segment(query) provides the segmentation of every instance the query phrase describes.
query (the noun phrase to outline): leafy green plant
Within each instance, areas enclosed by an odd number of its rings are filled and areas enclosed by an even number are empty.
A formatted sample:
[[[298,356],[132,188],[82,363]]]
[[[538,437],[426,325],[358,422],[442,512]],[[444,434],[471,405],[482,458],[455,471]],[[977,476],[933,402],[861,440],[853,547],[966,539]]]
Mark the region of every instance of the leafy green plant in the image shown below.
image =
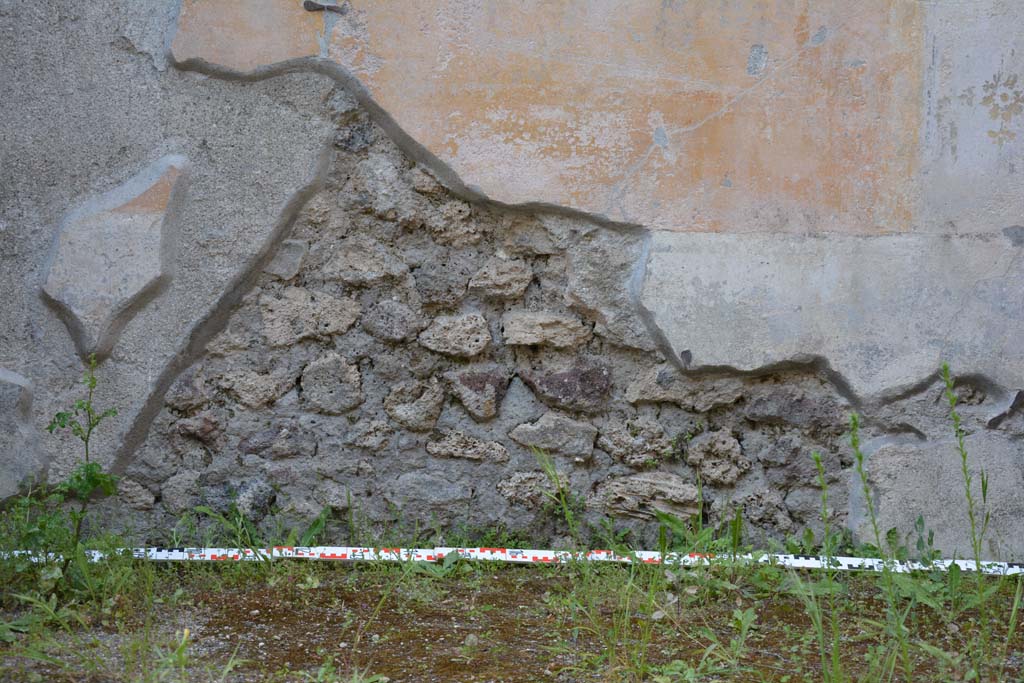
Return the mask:
[[[98,409],[93,402],[98,381],[95,372],[97,365],[95,354],[89,356],[86,372],[82,381],[86,388],[86,398],[77,400],[69,410],[56,412],[47,428],[51,434],[58,430],[69,429],[74,436],[81,441],[84,449],[83,460],[75,467],[64,481],[55,487],[55,495],[73,498],[79,501],[78,509],[70,513],[73,530],[70,543],[63,551],[61,574],[65,576],[71,562],[82,555],[82,537],[83,525],[90,502],[95,495],[112,496],[116,491],[116,477],[105,472],[100,464],[91,459],[91,444],[94,432],[104,420],[117,414],[116,408]]]

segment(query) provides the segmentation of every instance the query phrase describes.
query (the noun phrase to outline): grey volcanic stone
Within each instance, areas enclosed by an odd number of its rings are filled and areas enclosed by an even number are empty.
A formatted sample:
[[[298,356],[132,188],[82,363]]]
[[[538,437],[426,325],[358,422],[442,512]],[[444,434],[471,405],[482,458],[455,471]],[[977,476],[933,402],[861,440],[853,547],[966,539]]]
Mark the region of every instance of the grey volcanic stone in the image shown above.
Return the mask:
[[[469,283],[469,289],[486,297],[502,299],[515,299],[521,297],[525,292],[533,278],[533,273],[530,267],[526,262],[519,260],[508,260],[495,257],[488,260],[474,275]]]
[[[494,418],[497,414],[509,384],[509,374],[505,369],[495,365],[463,368],[443,374],[452,392],[476,421],[484,421]]]
[[[269,513],[270,509],[276,498],[276,494],[273,488],[263,479],[254,479],[243,482],[238,488],[234,503],[240,513],[246,518],[253,521],[260,521]]]
[[[492,441],[485,441],[456,430],[452,430],[445,433],[441,439],[429,442],[426,447],[427,452],[437,457],[454,458],[459,458],[478,461],[505,462],[510,458],[507,449],[499,443]]]
[[[446,522],[462,511],[461,503],[468,503],[472,496],[472,489],[463,483],[453,481],[442,473],[423,471],[412,471],[401,474],[385,493],[386,500],[397,508],[408,511],[406,517],[429,518],[433,515],[442,522]]]
[[[501,222],[504,233],[502,245],[509,254],[529,256],[545,256],[557,254],[565,250],[566,246],[566,240],[563,235],[553,234],[549,226],[551,219],[558,217],[546,216],[539,217],[526,215],[509,215],[503,216]]]
[[[544,372],[532,370],[519,372],[523,380],[534,392],[540,400],[551,406],[577,412],[598,412],[604,409],[610,396],[612,385],[611,370],[605,363],[591,359],[579,359],[567,370],[552,372]]]
[[[171,386],[165,396],[165,404],[170,408],[178,412],[187,414],[192,413],[207,405],[210,400],[210,394],[201,374],[197,372],[195,368],[189,368],[182,373]]]
[[[176,515],[193,509],[199,503],[199,473],[194,471],[184,471],[176,474],[165,481],[161,489],[161,502],[167,511]]]
[[[210,412],[203,412],[191,417],[179,420],[176,425],[179,433],[185,436],[193,438],[203,443],[208,444],[213,443],[220,434],[222,430],[216,415]]]
[[[437,258],[428,260],[420,265],[413,273],[416,289],[424,306],[430,308],[456,308],[466,294],[468,282],[474,271],[473,261],[460,252],[452,250],[439,253]]]
[[[364,419],[356,424],[346,438],[346,444],[370,450],[376,453],[387,447],[394,432],[390,425],[385,420],[372,420]]]
[[[521,311],[512,311],[504,314],[502,318],[503,335],[506,343],[512,345],[540,345],[558,348],[572,348],[584,343],[590,338],[590,330],[577,318],[570,315],[547,312]]]
[[[486,349],[492,340],[485,318],[480,314],[472,313],[458,316],[442,316],[435,318],[427,328],[418,337],[420,344],[430,350],[447,355],[466,358],[476,356]]]
[[[654,350],[655,346],[629,294],[629,282],[640,261],[644,258],[642,239],[637,235],[620,233],[607,230],[595,230],[581,237],[568,252],[569,264],[566,297],[575,308],[596,321],[595,333],[616,344],[648,351]]]
[[[264,272],[284,281],[290,280],[297,275],[308,252],[308,242],[301,240],[284,240],[270,263],[264,268]]]
[[[155,496],[150,490],[132,479],[128,478],[123,478],[118,481],[117,488],[117,498],[132,509],[140,511],[147,511],[152,509],[155,502]]]
[[[555,412],[548,412],[533,423],[524,423],[514,428],[509,434],[510,438],[524,446],[537,448],[546,452],[557,453],[575,458],[582,462],[592,458],[594,441],[599,431],[589,423],[577,421]]]
[[[744,522],[755,528],[771,532],[776,539],[780,539],[794,531],[795,525],[788,512],[785,502],[778,491],[769,489],[762,489],[742,497],[736,504],[741,508]],[[731,516],[732,512],[731,507],[719,510],[719,516]]]
[[[434,377],[427,382],[415,381],[404,382],[395,386],[385,400],[384,407],[388,415],[402,426],[412,431],[428,431],[434,428],[443,407],[444,393],[442,386]]]
[[[692,378],[683,376],[677,369],[666,363],[643,372],[627,387],[626,398],[631,404],[668,402],[676,404],[685,409],[703,412],[734,403],[744,394],[744,382],[739,378],[734,377],[716,378]]]
[[[281,292],[280,296],[264,295],[260,297],[261,312],[264,324],[264,333],[269,344],[275,347],[288,346],[305,339],[322,338],[347,332],[359,317],[361,308],[358,302],[347,298],[339,299],[323,293],[310,291],[297,287],[288,287]]]
[[[686,455],[686,462],[699,470],[705,482],[729,486],[734,485],[740,476],[750,469],[751,463],[743,456],[740,443],[725,428],[703,433],[693,438],[688,445]]]
[[[423,327],[423,321],[417,313],[403,303],[387,300],[377,304],[364,315],[362,321],[363,328],[372,335],[379,339],[392,342],[407,341],[413,338]]]
[[[761,388],[762,394],[749,398],[744,413],[746,419],[756,423],[779,425],[791,425],[796,427],[840,433],[846,429],[847,418],[837,402],[830,396],[810,396],[798,387],[779,385],[768,385]]]
[[[238,447],[239,451],[243,454],[258,454],[270,459],[281,459],[295,457],[311,457],[316,451],[316,437],[308,430],[303,428],[297,420],[285,420],[275,424],[272,428],[251,434],[240,441]]]
[[[323,277],[342,281],[348,284],[360,286],[377,284],[387,279],[400,278],[408,272],[408,267],[393,250],[371,237],[363,235],[354,235],[345,240],[327,263],[322,270]]]
[[[663,427],[654,419],[642,416],[625,421],[611,421],[602,428],[596,446],[630,467],[642,468],[650,466],[664,459],[673,449],[673,441],[665,435]]]
[[[443,203],[427,217],[427,226],[438,243],[453,246],[466,246],[478,243],[482,236],[480,225],[473,221],[469,220],[472,214],[472,207],[467,203],[458,199],[449,199]]]
[[[273,403],[288,390],[287,382],[273,375],[259,373],[246,369],[226,373],[221,379],[220,386],[229,392],[241,403],[247,407],[256,409],[265,407]]]
[[[700,512],[698,488],[674,473],[657,472],[646,472],[610,480],[599,488],[594,503],[603,507],[609,514],[634,518],[643,520],[655,518],[655,511],[685,519]]]
[[[330,414],[340,414],[356,407],[364,401],[361,384],[361,375],[357,366],[350,363],[336,353],[329,352],[309,364],[302,373],[301,384],[303,401],[319,412]]]

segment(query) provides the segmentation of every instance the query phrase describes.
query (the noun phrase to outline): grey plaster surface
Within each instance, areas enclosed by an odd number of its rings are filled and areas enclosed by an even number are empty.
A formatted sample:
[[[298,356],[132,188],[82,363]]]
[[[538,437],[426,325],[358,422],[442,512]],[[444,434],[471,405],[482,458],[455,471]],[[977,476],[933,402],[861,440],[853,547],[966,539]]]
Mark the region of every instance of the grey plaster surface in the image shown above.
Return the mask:
[[[203,346],[245,289],[244,282],[266,264],[305,194],[319,182],[332,125],[324,103],[332,84],[322,76],[297,74],[255,84],[221,82],[167,68],[164,46],[175,24],[176,2],[123,2],[87,3],[57,1],[40,4],[9,2],[0,3],[0,66],[6,95],[0,99],[0,283],[0,365],[27,377],[36,389],[32,422],[39,429],[51,414],[79,398],[82,367],[67,328],[41,298],[51,244],[68,208],[97,202],[166,155],[182,155],[191,160],[189,193],[177,221],[178,242],[168,260],[176,276],[126,324],[101,372],[104,378],[97,400],[119,408],[119,414],[99,437],[96,450],[103,463],[125,465],[145,433],[165,388]],[[40,441],[41,457],[53,460],[55,475],[66,471],[75,457],[69,443],[50,438]]]
[[[1001,232],[969,236],[913,235],[804,237],[800,236],[655,233],[640,299],[677,359],[691,369],[724,368],[747,372],[794,363],[823,364],[839,388],[858,400],[878,399],[905,391],[932,378],[947,361],[957,374],[979,374],[1012,389],[1024,388],[1024,355],[1020,341],[1024,332],[1024,251]]]
[[[875,494],[879,527],[882,533],[894,527],[904,534],[912,532],[919,515],[934,534],[934,545],[946,557],[971,558],[971,528],[959,453],[954,438],[924,442],[899,442],[883,445],[869,457],[866,469]],[[1024,465],[1021,441],[1003,434],[985,432],[967,436],[965,443],[969,455],[968,466],[973,477],[972,494],[976,502],[976,532],[981,533],[983,519],[981,485],[982,471],[988,478],[988,509],[992,519],[983,538],[982,554],[985,559],[996,557],[1020,561],[1024,556],[1019,540],[1024,534],[1024,501],[1019,493],[1024,489]],[[867,517],[860,511],[856,530],[861,538],[869,540],[872,535]],[[916,539],[912,537],[907,545],[913,549]],[[861,486],[858,480],[850,486]]]
[[[0,479],[0,500],[16,493],[20,485],[30,478],[38,480],[45,474],[45,463],[40,460],[37,450],[38,435],[32,424],[32,389],[28,380],[19,374],[0,368],[0,471],[3,475]]]

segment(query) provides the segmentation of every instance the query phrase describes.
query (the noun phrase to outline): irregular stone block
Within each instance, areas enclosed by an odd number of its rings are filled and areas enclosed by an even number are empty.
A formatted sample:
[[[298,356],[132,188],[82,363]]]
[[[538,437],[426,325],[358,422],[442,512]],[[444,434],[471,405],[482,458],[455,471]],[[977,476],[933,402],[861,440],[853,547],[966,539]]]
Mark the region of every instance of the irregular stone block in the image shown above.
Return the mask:
[[[799,529],[792,519],[783,496],[778,491],[770,489],[760,489],[752,493],[742,496],[737,499],[719,498],[711,505],[710,521],[725,526],[734,517],[737,507],[740,511],[744,525],[745,542],[765,542],[761,539],[771,538],[781,540]],[[818,514],[820,514],[820,489],[812,497],[813,501],[809,510],[813,515],[814,503],[818,504]]]
[[[202,376],[194,366],[183,372],[173,383],[165,396],[165,404],[171,409],[180,413],[190,414],[206,406],[210,400],[210,395]]]
[[[823,430],[832,433],[842,433],[847,427],[847,417],[836,401],[828,395],[811,396],[798,387],[779,385],[767,385],[759,388],[759,394],[750,398],[746,403],[744,417],[754,423],[792,426],[819,431]]]
[[[369,450],[378,453],[387,446],[394,431],[385,420],[370,420],[364,419],[357,423],[345,439],[346,444]]]
[[[481,366],[449,371],[443,376],[452,392],[476,421],[486,421],[497,415],[509,384],[510,377],[506,370],[498,366]]]
[[[328,414],[340,414],[359,406],[364,400],[361,383],[361,375],[357,366],[347,361],[337,353],[329,352],[307,365],[301,377],[302,400],[312,406],[314,410]]]
[[[430,442],[426,445],[426,449],[431,455],[448,458],[459,458],[478,461],[499,462],[506,462],[510,458],[507,449],[498,442],[482,440],[456,430],[452,430],[445,433],[440,440]]]
[[[263,408],[273,403],[287,391],[288,383],[279,378],[272,375],[262,374],[249,370],[238,370],[227,374],[220,380],[220,386],[229,392],[242,404],[253,409]]]
[[[359,317],[361,308],[358,302],[348,298],[339,299],[323,293],[314,292],[298,287],[289,287],[282,290],[279,297],[264,293],[259,300],[265,335],[269,344],[274,347],[290,346],[305,339],[323,338],[347,332]]]
[[[221,432],[221,427],[214,414],[208,412],[204,412],[191,417],[182,419],[177,421],[176,426],[179,433],[207,444],[214,442]]]
[[[594,441],[598,431],[593,425],[575,420],[555,412],[548,412],[532,423],[525,423],[516,427],[509,433],[509,437],[524,446],[537,448],[546,452],[562,454],[576,459],[581,462],[588,460],[592,457]]]
[[[362,325],[365,330],[375,337],[384,341],[394,342],[409,341],[424,327],[424,322],[418,314],[406,305],[396,301],[386,300],[379,303],[371,309],[363,316]]]
[[[395,386],[384,401],[384,408],[388,415],[402,426],[411,431],[428,431],[434,428],[443,407],[444,392],[440,382],[433,378],[429,382],[412,381],[404,382]]]
[[[286,420],[275,424],[271,428],[248,435],[239,442],[238,446],[239,452],[245,455],[259,455],[275,460],[296,457],[311,457],[316,451],[316,437],[307,430],[303,429],[299,422],[295,420]]]
[[[686,462],[699,470],[705,482],[727,486],[734,485],[740,476],[751,468],[751,462],[743,457],[740,443],[727,430],[721,429],[703,433],[691,439],[687,447]]]
[[[243,482],[237,488],[233,502],[239,513],[247,519],[256,522],[262,520],[269,512],[276,498],[276,492],[264,479],[252,479]]]
[[[560,253],[566,249],[566,240],[561,236],[553,234],[548,227],[548,221],[553,217],[549,216],[539,217],[535,216],[514,214],[502,216],[501,225],[504,234],[502,244],[505,250],[510,254],[526,256],[547,256]]]
[[[437,258],[428,260],[420,265],[414,272],[415,286],[424,307],[447,308],[456,308],[466,294],[468,282],[474,270],[473,262],[458,250],[451,250],[438,254]]]
[[[637,235],[604,230],[595,230],[580,238],[567,252],[569,264],[567,275],[566,298],[575,308],[596,322],[594,333],[618,345],[649,351],[655,350],[655,346],[640,315],[629,291],[631,279],[646,257],[642,239]]]
[[[577,359],[568,370],[553,372],[546,372],[530,370],[521,371],[519,375],[541,401],[548,405],[576,412],[599,412],[603,410],[611,393],[612,383],[610,367],[604,363],[591,359]]]
[[[502,326],[505,343],[512,345],[543,345],[558,348],[572,348],[584,343],[590,338],[590,330],[577,318],[570,315],[547,312],[519,311],[509,311],[502,316]]]
[[[175,199],[180,203],[183,190],[177,190],[187,163],[184,157],[171,155],[162,158],[121,186],[73,210],[63,221],[42,290],[43,299],[56,311],[66,325],[82,357],[95,353],[100,359],[108,355],[125,327],[141,308],[154,298],[169,276],[177,229]]]
[[[960,459],[954,439],[940,441],[884,444],[873,453],[868,453],[866,468],[873,491],[879,525],[882,530],[896,528],[902,533],[912,533],[918,516],[922,516],[928,529],[935,532],[934,543],[944,557],[970,558],[972,554],[969,523]],[[991,520],[982,550],[983,558],[1016,561],[1024,559],[1020,541],[1024,534],[1024,500],[1020,493],[1024,488],[1024,463],[1020,441],[992,431],[981,431],[965,438],[976,506],[981,504],[981,470],[987,473]],[[860,541],[874,543],[859,480],[854,474],[850,479],[851,510],[848,523]],[[979,523],[983,513],[976,507]]]
[[[308,242],[301,240],[284,240],[269,264],[264,268],[264,272],[284,281],[290,280],[297,275],[308,252]]]
[[[641,373],[626,389],[626,400],[634,405],[644,403],[673,403],[687,410],[705,412],[734,403],[744,394],[744,382],[738,378],[685,377],[672,365],[664,364]]]
[[[403,277],[408,271],[408,267],[394,251],[371,237],[363,235],[357,235],[346,238],[322,269],[321,274],[325,279],[338,280],[350,285],[365,286],[377,284],[387,279],[395,279]]]
[[[166,510],[171,514],[176,515],[192,510],[199,502],[199,473],[195,471],[184,471],[176,474],[165,481],[161,488],[161,502]]]
[[[123,478],[118,481],[117,488],[117,499],[132,509],[142,511],[147,511],[152,509],[155,503],[155,496],[150,490],[132,479],[128,478]]]
[[[28,478],[41,479],[46,469],[37,450],[37,437],[32,422],[32,393],[30,381],[19,374],[0,368],[0,501],[18,493],[20,484]]]
[[[511,503],[530,507],[539,508],[551,500],[557,493],[556,488],[548,476],[542,472],[517,472],[508,478],[497,483],[496,488],[501,495]],[[563,488],[568,487],[568,479],[564,473],[558,472],[559,485]]]
[[[653,465],[664,459],[673,452],[673,441],[665,435],[663,428],[656,420],[642,416],[625,421],[611,421],[602,428],[596,446],[630,467],[643,468]]]
[[[479,223],[468,220],[472,214],[471,206],[462,200],[451,199],[442,203],[438,209],[429,215],[426,222],[428,228],[438,243],[458,247],[468,246],[478,243],[482,236]]]
[[[401,474],[385,494],[386,501],[398,508],[408,510],[410,515],[415,514],[422,518],[425,514],[433,513],[441,520],[447,520],[459,512],[459,504],[468,503],[472,497],[472,489],[464,484],[452,481],[442,473],[436,473],[424,471],[412,471]]]
[[[486,297],[500,299],[515,299],[521,297],[525,292],[533,278],[533,272],[528,264],[520,260],[510,260],[494,257],[486,262],[473,276],[469,283],[469,290]]]
[[[603,506],[606,511],[613,516],[622,516],[645,520],[655,518],[656,511],[684,519],[700,513],[699,494],[697,487],[676,474],[658,471],[659,472],[646,472],[610,480],[599,488],[595,502]]]
[[[476,313],[455,316],[441,316],[433,320],[427,329],[422,332],[418,338],[420,344],[430,350],[447,355],[466,358],[476,356],[487,348],[491,341],[491,336],[485,317]]]
[[[320,338],[326,338],[337,335],[343,334],[349,330],[360,315],[361,308],[357,301],[346,298],[335,298],[322,293],[314,292],[312,296],[312,305],[315,319]]]

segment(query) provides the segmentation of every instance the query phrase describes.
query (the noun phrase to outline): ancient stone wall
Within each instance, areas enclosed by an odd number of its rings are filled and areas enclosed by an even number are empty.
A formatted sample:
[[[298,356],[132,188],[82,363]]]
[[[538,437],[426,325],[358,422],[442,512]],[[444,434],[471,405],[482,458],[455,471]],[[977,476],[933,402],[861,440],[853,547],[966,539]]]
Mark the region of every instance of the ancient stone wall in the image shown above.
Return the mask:
[[[15,95],[0,102],[3,142],[0,177],[0,495],[10,496],[28,476],[65,474],[76,458],[73,442],[42,433],[50,414],[77,398],[83,357],[100,358],[100,403],[121,409],[96,446],[104,463],[124,477],[106,511],[150,540],[164,540],[178,517],[199,504],[240,510],[257,521],[310,519],[326,507],[371,529],[396,524],[444,529],[504,527],[539,539],[560,533],[545,502],[551,486],[531,449],[547,451],[593,527],[608,519],[650,543],[655,510],[722,521],[741,508],[750,534],[761,542],[817,527],[820,502],[811,452],[823,455],[834,520],[864,537],[865,508],[846,435],[849,413],[860,412],[871,483],[883,526],[910,530],[922,514],[944,552],[966,551],[959,467],[938,368],[952,363],[973,462],[991,474],[992,555],[1024,554],[1024,345],[1024,196],[1016,176],[1023,157],[1020,34],[1007,28],[1023,18],[1014,4],[873,0],[852,13],[849,3],[638,3],[628,11],[611,2],[506,7],[458,3],[345,3],[341,11],[311,12],[292,0],[147,2],[0,7],[0,63]],[[60,47],[39,48],[42,34]]]

